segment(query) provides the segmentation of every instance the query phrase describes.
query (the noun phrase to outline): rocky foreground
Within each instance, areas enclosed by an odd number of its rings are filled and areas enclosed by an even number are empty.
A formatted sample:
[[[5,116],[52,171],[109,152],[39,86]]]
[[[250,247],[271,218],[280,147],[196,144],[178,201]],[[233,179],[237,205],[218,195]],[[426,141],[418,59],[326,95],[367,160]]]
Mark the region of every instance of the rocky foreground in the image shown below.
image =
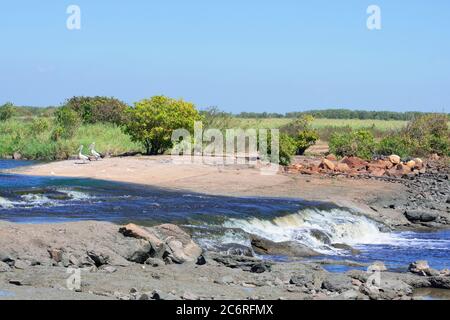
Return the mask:
[[[365,271],[353,270],[344,274],[327,272],[319,264],[303,262],[277,263],[266,261],[234,251],[226,253],[205,252],[179,227],[168,224],[147,228],[134,225],[120,226],[103,222],[79,222],[64,224],[40,225],[22,225],[0,222],[0,299],[139,299],[143,300],[174,299],[194,300],[202,299],[412,299],[416,288],[431,288],[450,289],[450,270],[432,270],[424,261],[412,263],[407,273],[387,272],[382,262],[375,263]]]

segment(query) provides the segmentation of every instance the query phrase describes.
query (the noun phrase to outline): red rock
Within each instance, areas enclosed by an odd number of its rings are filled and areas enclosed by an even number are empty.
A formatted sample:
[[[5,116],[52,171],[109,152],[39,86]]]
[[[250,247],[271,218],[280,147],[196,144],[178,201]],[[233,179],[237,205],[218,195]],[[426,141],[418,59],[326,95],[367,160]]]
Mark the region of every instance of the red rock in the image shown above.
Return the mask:
[[[393,163],[394,165],[396,164],[400,164],[401,162],[401,158],[399,156],[395,155],[392,155],[388,157],[389,161]]]
[[[385,169],[377,168],[369,173],[371,174],[371,175],[376,177],[380,177],[385,175],[386,171]]]
[[[346,157],[340,161],[343,163],[347,164],[350,168],[355,168],[357,169],[366,167],[368,163],[362,159],[357,157]]]
[[[331,161],[327,159],[323,159],[321,164],[320,167],[324,169],[328,169],[329,170],[334,171],[335,167],[335,164]]]
[[[325,159],[332,161],[337,161],[337,159],[335,155],[334,154],[330,154],[326,156]]]
[[[414,169],[416,166],[416,162],[412,160],[411,160],[407,162],[406,165],[408,167],[411,169]]]
[[[345,163],[338,163],[336,166],[335,170],[339,172],[346,173],[350,171],[350,167]]]

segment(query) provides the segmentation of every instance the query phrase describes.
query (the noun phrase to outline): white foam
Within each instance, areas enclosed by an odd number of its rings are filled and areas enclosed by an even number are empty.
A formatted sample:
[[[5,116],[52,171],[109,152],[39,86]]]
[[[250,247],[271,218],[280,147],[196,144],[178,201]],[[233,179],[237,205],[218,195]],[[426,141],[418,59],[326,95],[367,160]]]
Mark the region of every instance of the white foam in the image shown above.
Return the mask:
[[[46,196],[41,194],[25,194],[27,195],[22,195],[21,198],[27,203],[25,204],[38,205],[51,205],[55,204],[55,201],[50,199]]]
[[[63,189],[60,189],[56,191],[64,193],[67,195],[73,200],[85,200],[94,198],[90,195],[79,191]]]
[[[238,228],[248,233],[262,237],[275,242],[294,241],[301,243],[321,253],[335,253],[338,251],[324,241],[322,241],[313,235],[316,232],[320,232],[332,243],[337,243],[350,245],[371,244],[390,244],[395,242],[397,238],[391,234],[382,232],[376,222],[372,221],[364,216],[357,215],[341,209],[334,209],[329,211],[316,209],[304,209],[297,213],[269,220],[254,218],[246,220],[244,219],[230,219],[223,224],[227,228]]]
[[[13,208],[14,206],[13,202],[12,202],[9,200],[5,198],[1,197],[0,198],[0,208],[8,209],[9,208]]]

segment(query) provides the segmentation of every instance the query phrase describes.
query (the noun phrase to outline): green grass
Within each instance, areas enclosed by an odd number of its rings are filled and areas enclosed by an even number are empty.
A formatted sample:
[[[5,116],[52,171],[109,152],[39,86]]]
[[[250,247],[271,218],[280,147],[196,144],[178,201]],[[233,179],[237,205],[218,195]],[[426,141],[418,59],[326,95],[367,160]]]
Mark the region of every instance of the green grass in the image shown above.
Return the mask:
[[[348,119],[314,119],[312,126],[316,129],[320,129],[329,127],[338,128],[346,127],[348,126],[354,129],[369,128],[374,127],[382,131],[387,131],[395,129],[399,129],[405,126],[407,122],[405,121],[399,121],[391,120],[387,121],[381,120],[370,120]],[[234,125],[244,128],[266,128],[270,129],[275,128],[279,128],[293,121],[293,119],[283,118],[254,119],[245,118],[233,118]]]
[[[15,119],[12,119],[5,122],[0,122],[0,157],[6,157],[10,156],[15,152],[19,152],[23,157],[28,159],[51,160],[65,159],[70,156],[76,155],[78,149],[81,144],[85,145],[84,153],[88,153],[87,148],[92,142],[96,142],[96,150],[102,153],[118,154],[130,151],[142,151],[141,146],[131,141],[128,135],[124,134],[117,126],[110,124],[102,124],[84,125],[80,127],[72,138],[68,139],[63,139],[56,142],[51,139],[52,129],[52,124],[49,120],[49,126],[39,131],[34,128],[32,120],[26,122]]]

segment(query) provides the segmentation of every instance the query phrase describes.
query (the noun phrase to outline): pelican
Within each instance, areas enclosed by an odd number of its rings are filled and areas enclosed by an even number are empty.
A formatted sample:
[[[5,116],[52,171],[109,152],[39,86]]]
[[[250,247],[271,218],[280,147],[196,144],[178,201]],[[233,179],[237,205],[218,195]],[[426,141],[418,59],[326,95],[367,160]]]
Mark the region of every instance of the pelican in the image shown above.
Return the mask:
[[[82,151],[84,147],[82,144],[79,149],[78,159],[83,161],[83,163],[84,163],[90,159],[85,155],[82,154]]]
[[[98,160],[102,157],[101,156],[95,149],[95,142],[93,142],[89,147],[92,157],[93,155],[97,161]]]

